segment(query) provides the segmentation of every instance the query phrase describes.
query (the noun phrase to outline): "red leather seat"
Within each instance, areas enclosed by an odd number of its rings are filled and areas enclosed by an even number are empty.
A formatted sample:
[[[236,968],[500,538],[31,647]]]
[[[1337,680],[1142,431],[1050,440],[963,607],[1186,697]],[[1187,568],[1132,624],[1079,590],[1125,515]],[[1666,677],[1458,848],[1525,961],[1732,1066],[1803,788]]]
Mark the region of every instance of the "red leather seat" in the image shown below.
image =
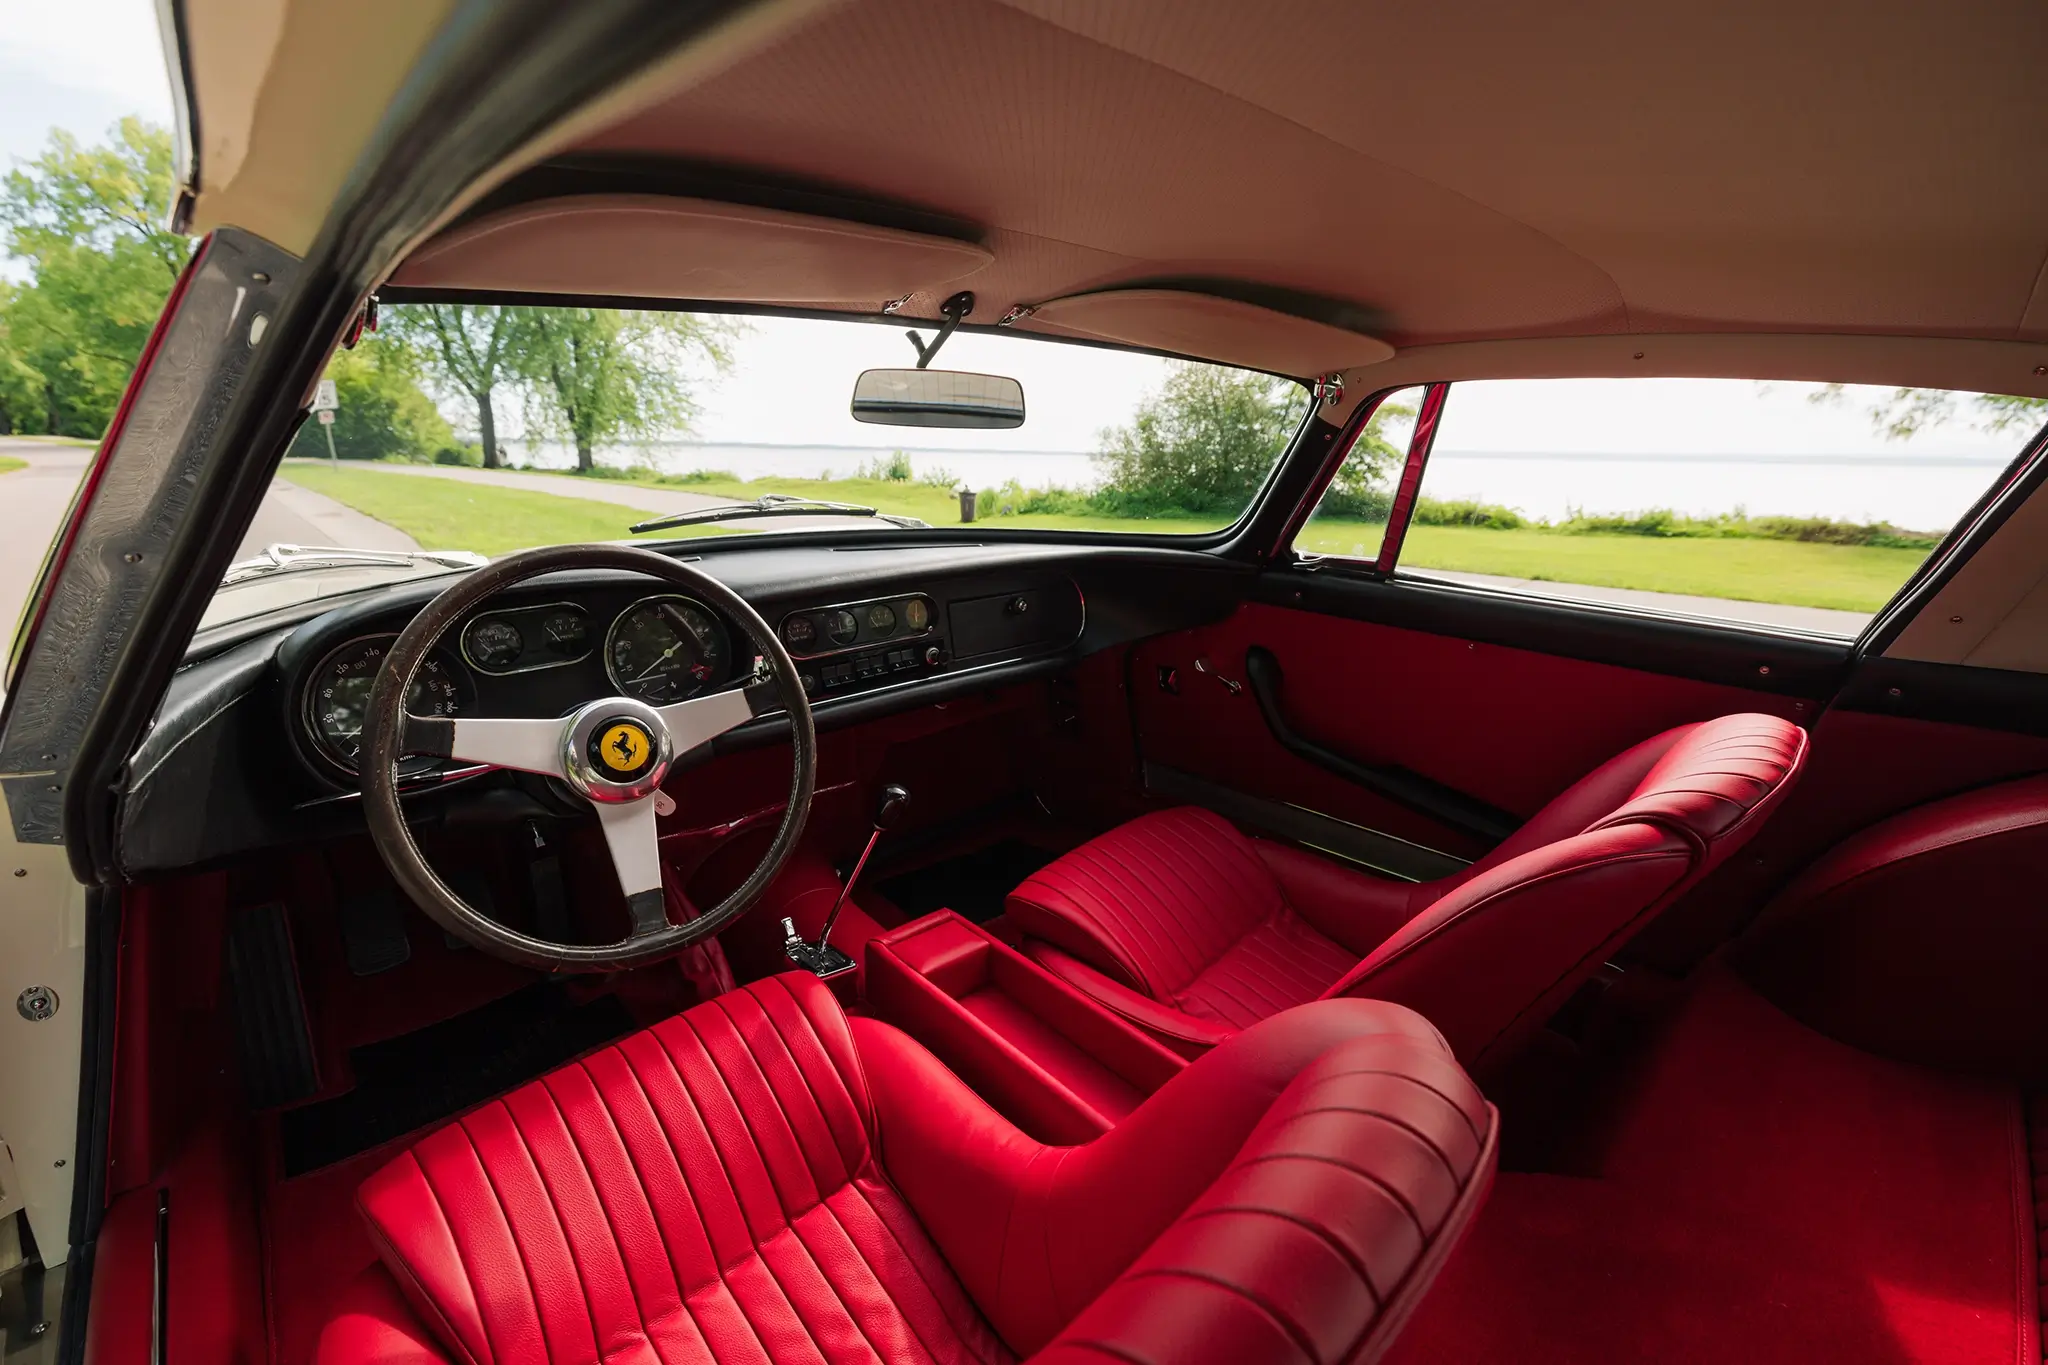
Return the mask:
[[[1627,750],[1565,791],[1485,858],[1451,877],[1420,884],[1377,879],[1289,847],[1247,838],[1212,812],[1186,807],[1148,814],[1074,850],[1022,883],[1008,898],[1008,915],[1026,936],[1026,949],[1053,973],[1189,1056],[1280,1010],[1321,997],[1364,995],[1408,1004],[1435,1022],[1468,1067],[1496,1062],[1654,914],[1747,840],[1789,789],[1806,760],[1806,732],[1776,716],[1740,714],[1669,730]]]
[[[999,1117],[919,1045],[885,1023],[846,1016],[815,978],[791,974],[734,991],[526,1085],[432,1134],[365,1182],[358,1198],[384,1261],[351,1287],[320,1341],[318,1365],[755,1361],[1107,1362],[1369,1361],[1379,1357],[1477,1208],[1493,1171],[1497,1118],[1426,1021],[1400,1007],[1367,1000],[1332,1001],[1278,1014],[1188,1068],[1106,1135],[1083,1147],[1042,1147]]]

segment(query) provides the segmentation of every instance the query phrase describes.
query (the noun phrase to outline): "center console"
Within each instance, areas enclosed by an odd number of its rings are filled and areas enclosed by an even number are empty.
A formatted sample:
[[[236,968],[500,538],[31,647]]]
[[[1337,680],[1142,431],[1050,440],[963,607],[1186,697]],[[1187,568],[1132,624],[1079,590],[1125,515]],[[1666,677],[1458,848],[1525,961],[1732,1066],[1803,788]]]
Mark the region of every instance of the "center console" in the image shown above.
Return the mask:
[[[1031,655],[1070,644],[1080,633],[1084,608],[1078,588],[1068,579],[1022,583],[1010,590],[941,600],[926,592],[910,592],[853,601],[809,606],[783,614],[777,628],[811,699],[820,700],[889,683],[909,681],[941,671],[957,662],[969,664]]]
[[[870,940],[865,953],[865,999],[872,1014],[914,1036],[1019,1129],[1042,1142],[1061,1146],[1088,1142],[1107,1131],[1189,1063],[1050,974],[991,934],[952,911],[942,910]]]

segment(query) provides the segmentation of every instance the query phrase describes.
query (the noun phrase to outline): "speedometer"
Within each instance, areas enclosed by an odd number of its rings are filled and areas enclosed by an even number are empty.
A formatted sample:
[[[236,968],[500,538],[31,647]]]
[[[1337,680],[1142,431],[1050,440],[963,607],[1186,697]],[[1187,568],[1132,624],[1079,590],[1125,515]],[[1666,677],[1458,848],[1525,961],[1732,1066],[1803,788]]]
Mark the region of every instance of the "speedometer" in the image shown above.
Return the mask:
[[[729,650],[725,629],[707,609],[690,599],[674,596],[644,598],[626,609],[614,622],[606,640],[605,661],[610,681],[625,695],[657,705],[684,700],[728,675]]]
[[[363,733],[371,690],[395,635],[378,635],[350,641],[330,653],[314,671],[306,693],[305,718],[321,754],[352,774],[360,767]],[[422,663],[408,695],[408,710],[415,715],[451,717],[460,713],[467,701],[467,688],[458,673],[442,659],[430,654]],[[428,758],[409,758],[400,762],[401,776],[423,771],[436,761]]]

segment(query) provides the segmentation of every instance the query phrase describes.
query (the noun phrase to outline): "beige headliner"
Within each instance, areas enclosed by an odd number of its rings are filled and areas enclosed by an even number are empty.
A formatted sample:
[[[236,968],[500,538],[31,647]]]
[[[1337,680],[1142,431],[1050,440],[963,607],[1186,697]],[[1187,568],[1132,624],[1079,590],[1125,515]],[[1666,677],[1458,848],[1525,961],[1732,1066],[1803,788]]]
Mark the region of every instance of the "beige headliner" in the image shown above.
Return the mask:
[[[2048,340],[2048,177],[2035,172],[2048,131],[2039,73],[2048,67],[2048,7],[2024,3],[1842,5],[1821,0],[1763,0],[1706,7],[1613,0],[1563,9],[1475,0],[1367,4],[1293,0],[1251,6],[1216,0],[857,0],[819,12],[736,63],[581,141],[577,152],[634,154],[767,171],[942,213],[980,226],[995,260],[981,273],[922,292],[905,311],[932,317],[947,288],[973,288],[980,323],[1022,304],[1162,275],[1221,274],[1360,304],[1381,314],[1374,332],[1399,348],[1493,339],[1725,332]],[[1863,351],[1818,340],[1806,348],[1828,377],[1855,379]],[[2011,356],[1955,376],[1974,387],[2019,389]],[[620,260],[617,293],[634,293],[634,261]],[[882,298],[812,300],[870,311]]]

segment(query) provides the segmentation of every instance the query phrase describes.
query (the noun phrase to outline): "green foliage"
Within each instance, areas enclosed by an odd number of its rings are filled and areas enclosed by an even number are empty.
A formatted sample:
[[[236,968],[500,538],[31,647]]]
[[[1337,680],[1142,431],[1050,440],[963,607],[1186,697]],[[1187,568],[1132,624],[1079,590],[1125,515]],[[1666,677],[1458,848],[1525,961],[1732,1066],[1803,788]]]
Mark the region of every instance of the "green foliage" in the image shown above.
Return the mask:
[[[878,456],[863,462],[855,472],[855,477],[893,482],[911,482],[915,476],[909,455],[899,449],[886,457]]]
[[[594,447],[626,437],[684,432],[697,411],[686,369],[693,359],[703,359],[721,371],[729,366],[734,323],[674,313],[583,308],[516,309],[520,320],[512,365],[529,386],[528,422],[538,430],[557,432],[575,445],[579,473],[595,469]]]
[[[1475,500],[1442,500],[1418,496],[1410,519],[1411,524],[1439,526],[1467,526],[1498,530],[1521,529],[1530,523],[1517,509]]]
[[[950,491],[960,486],[960,480],[951,470],[943,466],[936,466],[918,475],[915,481],[923,486]]]
[[[70,133],[54,132],[44,154],[0,179],[0,229],[7,254],[29,264],[30,283],[0,292],[0,430],[96,437],[103,432],[191,245],[165,228],[171,191],[171,146],[168,132],[130,117],[113,127],[107,144],[85,148]]]
[[[1096,459],[1104,484],[1091,501],[1097,511],[1128,515],[1171,513],[1237,513],[1250,502],[1303,417],[1307,394],[1298,384],[1264,375],[1193,363],[1175,363],[1160,392],[1145,399],[1129,425],[1104,430]]]
[[[1391,510],[1393,491],[1390,480],[1406,459],[1406,450],[1390,442],[1384,428],[1391,421],[1407,422],[1416,416],[1416,408],[1410,405],[1387,402],[1376,409],[1354,443],[1316,509],[1316,515],[1384,521]]]
[[[1589,515],[1576,511],[1553,529],[1570,534],[1617,534],[1667,538],[1723,538],[1782,540],[1845,546],[1865,546],[1926,551],[1936,546],[1942,538],[1939,533],[1906,530],[1886,523],[1857,523],[1819,517],[1749,516],[1741,508],[1729,514],[1703,518],[1688,517],[1663,507],[1635,513]]]
[[[1902,441],[1957,419],[1967,406],[1971,424],[1983,432],[2000,433],[2016,429],[2031,430],[2048,420],[2048,399],[2016,395],[1962,393],[1941,389],[1900,387],[1868,410],[1874,427],[1888,438]],[[1843,384],[1828,384],[1811,394],[1808,400],[1817,404],[1840,404],[1847,393]]]
[[[442,463],[470,463],[470,459],[457,444],[452,429],[415,380],[408,353],[403,347],[368,337],[354,350],[338,350],[326,373],[336,383],[339,406],[332,429],[335,454],[345,460],[390,460]],[[307,420],[296,435],[288,455],[324,459],[328,453],[327,441],[317,420]]]

